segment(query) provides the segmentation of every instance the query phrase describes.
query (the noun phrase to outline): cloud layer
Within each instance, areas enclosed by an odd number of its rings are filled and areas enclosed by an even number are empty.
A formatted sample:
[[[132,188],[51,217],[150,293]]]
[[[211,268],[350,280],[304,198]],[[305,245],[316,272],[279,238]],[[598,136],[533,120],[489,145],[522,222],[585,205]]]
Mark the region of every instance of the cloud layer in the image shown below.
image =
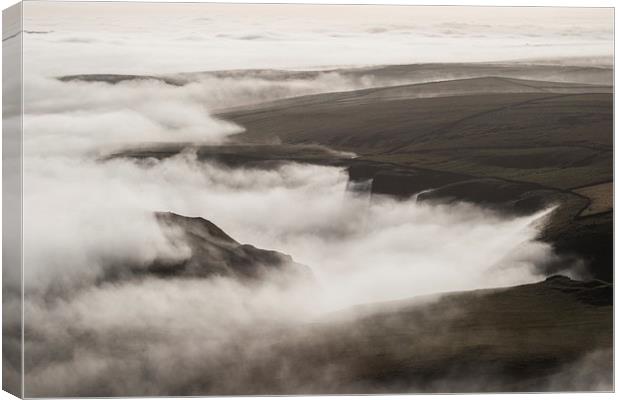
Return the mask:
[[[25,29],[32,33],[25,35],[24,52],[28,72],[36,72],[49,76],[82,73],[130,73],[149,74],[188,71],[254,68],[307,68],[312,66],[444,62],[496,61],[529,58],[554,58],[582,56],[611,56],[613,52],[613,10],[601,8],[489,7],[344,6],[298,5],[174,4],[146,4],[134,5],[106,3],[85,4],[29,2],[25,7]]]
[[[511,220],[468,204],[441,206],[389,199],[351,191],[346,172],[339,168],[290,164],[271,170],[233,169],[199,161],[191,150],[164,160],[107,159],[99,157],[124,146],[156,141],[218,142],[243,128],[208,116],[210,94],[224,93],[223,100],[233,106],[248,99],[238,94],[248,81],[211,81],[176,87],[153,81],[128,82],[117,85],[69,82],[42,79],[29,82],[24,167],[24,218],[26,361],[26,386],[28,395],[63,395],[196,394],[216,390],[234,390],[234,380],[224,379],[232,357],[251,366],[271,359],[282,375],[289,372],[272,350],[279,331],[301,327],[325,314],[357,304],[398,299],[438,292],[510,285],[540,279],[535,265],[554,257],[549,246],[535,241],[536,224],[543,214]],[[106,281],[109,268],[146,267],[156,259],[183,260],[191,255],[174,231],[164,231],[153,217],[154,210],[208,218],[240,242],[285,252],[313,269],[317,283],[283,287],[270,281],[249,286],[231,279],[143,278]]]
[[[23,206],[28,210],[24,222],[26,298],[25,308],[28,395],[77,395],[178,394],[190,390],[183,386],[189,379],[203,382],[202,391],[219,375],[208,372],[226,365],[232,347],[241,349],[238,355],[255,361],[270,354],[270,339],[255,332],[287,329],[310,322],[326,313],[362,303],[391,300],[432,293],[527,283],[541,278],[534,266],[553,257],[550,247],[535,241],[535,223],[543,214],[510,220],[466,204],[451,207],[363,196],[347,192],[347,174],[336,168],[298,165],[287,165],[272,171],[233,169],[198,162],[189,152],[160,162],[140,162],[120,159],[102,162],[61,158],[30,161],[25,172],[28,180]],[[231,279],[144,279],[106,282],[103,278],[109,265],[148,265],[154,258],[188,258],[187,248],[173,246],[149,213],[153,210],[171,210],[181,214],[207,217],[239,241],[291,254],[299,262],[309,265],[317,278],[317,285],[298,284],[285,288],[268,283],[250,287]],[[191,371],[185,378],[174,373],[180,369]]]
[[[176,87],[149,80],[115,85],[57,81],[42,78],[29,83],[24,152],[24,252],[26,351],[26,386],[28,395],[62,395],[195,394],[215,390],[234,390],[233,381],[221,379],[232,354],[253,366],[274,355],[272,339],[283,329],[295,329],[327,313],[357,304],[398,299],[437,292],[501,286],[533,281],[541,277],[534,266],[554,257],[549,246],[535,241],[537,222],[544,214],[511,220],[467,204],[441,206],[389,199],[351,191],[346,172],[340,168],[289,164],[270,170],[230,168],[199,161],[191,150],[164,160],[107,159],[100,157],[122,146],[158,141],[219,142],[242,128],[209,116],[210,94],[227,93],[222,99],[233,106],[248,99],[238,94],[247,82],[211,81]],[[302,282],[285,288],[270,281],[249,286],[230,279],[135,278],[124,281],[106,281],[107,271],[129,265],[146,267],[156,259],[183,260],[191,255],[176,232],[162,229],[153,216],[155,210],[208,218],[238,241],[286,253],[312,268],[317,284]],[[20,299],[5,299],[13,305],[17,311]],[[176,372],[182,369],[188,371],[182,378]]]

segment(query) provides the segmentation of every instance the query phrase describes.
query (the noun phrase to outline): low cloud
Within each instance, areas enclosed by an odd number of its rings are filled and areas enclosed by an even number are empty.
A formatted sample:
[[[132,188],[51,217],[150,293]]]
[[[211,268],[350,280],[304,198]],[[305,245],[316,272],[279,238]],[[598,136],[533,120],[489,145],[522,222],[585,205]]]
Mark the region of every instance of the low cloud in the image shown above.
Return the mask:
[[[283,332],[297,332],[327,313],[359,304],[400,299],[432,293],[513,285],[542,278],[535,266],[555,258],[550,246],[537,241],[537,223],[545,219],[546,212],[519,218],[508,218],[469,204],[437,205],[349,191],[348,174],[341,168],[288,163],[272,170],[227,167],[199,160],[192,150],[161,160],[106,159],[99,157],[121,147],[147,142],[180,141],[219,143],[244,128],[213,117],[208,110],[217,104],[237,105],[280,87],[285,94],[304,92],[317,83],[342,82],[340,75],[325,74],[313,80],[288,82],[210,77],[179,87],[152,80],[108,83],[64,82],[41,78],[28,81],[24,152],[24,239],[26,394],[32,396],[178,395],[235,392],[241,386],[250,391],[258,369],[267,364],[272,375],[284,383],[296,368],[279,343]],[[312,269],[316,283],[301,282],[284,287],[269,281],[251,286],[223,276],[209,279],[144,277],[122,281],[106,280],[106,270],[127,265],[146,267],[158,259],[183,260],[192,255],[179,236],[159,225],[152,212],[167,211],[209,219],[238,241],[285,253]],[[17,310],[19,300],[8,298],[8,312]],[[18,332],[15,326],[7,326],[9,332]]]
[[[364,198],[347,192],[348,177],[345,171],[330,167],[287,165],[276,170],[231,169],[198,161],[192,152],[161,161],[142,162],[120,159],[101,162],[67,158],[28,160],[24,168],[29,184],[24,194],[25,207],[30,211],[25,221],[26,241],[32,248],[27,276],[32,285],[43,279],[69,278],[71,274],[60,272],[73,266],[76,272],[93,272],[80,269],[89,264],[96,272],[96,265],[110,253],[118,260],[137,258],[146,265],[161,253],[171,255],[176,249],[167,244],[150,213],[160,210],[207,218],[242,242],[291,254],[299,262],[311,266],[325,287],[331,287],[344,306],[356,303],[382,300],[432,292],[506,285],[530,281],[538,275],[533,265],[551,256],[549,246],[533,241],[538,231],[530,224],[543,215],[508,220],[470,205],[436,206],[410,201],[401,202],[382,197]],[[60,213],[51,212],[68,203],[76,204]],[[304,204],[304,213],[300,214],[293,204]],[[459,264],[458,272],[452,271],[454,264]],[[474,245],[479,251],[466,251]],[[367,274],[377,274],[371,280]]]
[[[232,356],[256,366],[265,356],[273,362],[271,334],[257,334],[299,327],[328,312],[363,303],[392,300],[437,292],[512,285],[541,279],[534,265],[554,256],[549,246],[535,241],[537,231],[533,223],[544,215],[509,220],[471,205],[441,206],[348,193],[346,172],[336,168],[290,164],[275,170],[232,169],[198,161],[191,152],[161,161],[46,159],[25,163],[28,185],[24,194],[25,217],[24,225],[26,297],[25,306],[26,338],[26,380],[28,395],[104,395],[209,393],[215,388],[234,388],[218,371]],[[172,245],[150,214],[154,210],[169,210],[189,216],[204,216],[241,242],[291,254],[295,260],[311,267],[316,278],[316,286],[303,283],[284,288],[268,283],[250,287],[228,278],[198,279],[150,278],[117,282],[101,280],[108,265],[149,265],[155,258],[188,258],[187,249]],[[182,377],[174,372],[181,368],[188,373]],[[201,381],[200,387],[183,386]]]
[[[525,8],[441,7],[326,6],[314,5],[278,5],[278,11],[270,5],[236,5],[200,4],[132,6],[129,13],[126,5],[113,6],[106,3],[84,7],[77,5],[44,5],[39,3],[27,9],[29,13],[24,26],[30,31],[56,30],[55,35],[27,35],[24,48],[32,69],[48,75],[107,72],[152,74],[221,69],[260,68],[306,68],[324,65],[364,65],[451,62],[490,62],[523,58],[597,56],[613,54],[613,14],[608,9],[580,8],[553,9],[542,7]],[[532,40],[563,45],[543,48],[525,46]],[[186,40],[197,32],[209,40]],[[347,13],[347,19],[331,17],[339,13]],[[66,12],[50,12],[51,8],[66,8]],[[81,41],[90,42],[74,51]],[[109,12],[114,7],[123,7],[116,12]],[[539,38],[530,37],[533,31]]]
[[[106,83],[62,82],[52,79],[34,78],[27,83],[25,90],[27,102],[24,130],[32,133],[25,136],[25,155],[49,154],[72,154],[88,152],[105,153],[134,144],[172,142],[221,143],[228,135],[244,131],[237,125],[211,116],[206,105],[201,100],[200,88],[195,86],[180,88],[152,80],[122,82],[113,86]]]

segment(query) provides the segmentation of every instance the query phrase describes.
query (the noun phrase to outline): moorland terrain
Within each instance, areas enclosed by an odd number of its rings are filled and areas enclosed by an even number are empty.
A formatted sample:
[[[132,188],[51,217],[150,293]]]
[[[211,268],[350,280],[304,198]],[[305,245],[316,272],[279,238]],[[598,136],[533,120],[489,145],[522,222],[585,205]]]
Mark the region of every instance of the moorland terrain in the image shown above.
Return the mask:
[[[217,111],[218,116],[246,128],[224,145],[167,144],[128,149],[112,157],[167,158],[192,145],[199,158],[237,167],[270,168],[288,161],[346,167],[351,182],[370,182],[370,193],[435,202],[467,201],[510,215],[527,214],[556,205],[539,238],[553,245],[561,260],[540,267],[549,278],[543,282],[516,287],[450,294],[427,304],[401,302],[360,306],[353,319],[317,324],[286,335],[286,340],[274,340],[272,359],[229,365],[230,372],[243,367],[247,381],[235,388],[204,384],[215,394],[349,393],[431,391],[517,391],[610,389],[612,384],[613,228],[613,68],[605,67],[513,63],[507,64],[428,64],[372,67],[337,70],[341,74],[356,79],[371,78],[376,87],[275,99]],[[79,75],[60,78],[64,80],[102,81],[112,84],[134,79],[156,79],[171,85],[182,85],[204,76],[247,77],[278,80],[315,78],[319,71],[250,70],[209,72],[151,77],[124,75]],[[285,376],[268,375],[266,366],[283,362],[290,363]],[[581,266],[571,278],[555,275],[575,262]],[[329,367],[331,381],[316,374]],[[186,224],[178,215],[172,220],[190,227],[197,221]],[[323,337],[322,341],[305,341],[304,336]]]

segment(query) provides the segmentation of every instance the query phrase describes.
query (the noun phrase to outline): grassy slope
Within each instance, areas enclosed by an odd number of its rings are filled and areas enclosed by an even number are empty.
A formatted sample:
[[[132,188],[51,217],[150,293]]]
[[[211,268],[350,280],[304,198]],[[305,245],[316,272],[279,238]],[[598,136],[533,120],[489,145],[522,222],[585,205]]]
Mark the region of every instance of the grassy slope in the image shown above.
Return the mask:
[[[318,144],[358,153],[361,157],[348,164],[356,167],[360,178],[375,178],[373,189],[381,193],[409,195],[424,189],[439,189],[426,197],[456,198],[487,204],[502,203],[510,209],[526,211],[551,203],[561,205],[543,236],[568,256],[576,255],[586,259],[594,276],[608,281],[612,280],[612,226],[610,208],[599,209],[597,213],[581,214],[592,202],[587,193],[576,188],[612,181],[613,176],[612,95],[609,87],[591,86],[585,89],[583,85],[487,78],[373,89],[336,94],[316,95],[282,101],[222,115],[239,123],[248,130],[238,138],[248,142],[280,141],[286,144]],[[611,198],[612,185],[605,185],[597,191],[595,200],[601,205],[601,198]],[[479,94],[487,86],[493,93]],[[431,97],[435,86],[438,97]]]
[[[239,352],[239,358],[226,365],[216,374],[198,382],[188,382],[184,387],[212,394],[278,394],[442,392],[611,390],[612,377],[612,326],[611,287],[596,281],[586,283],[555,277],[544,282],[510,288],[448,294],[437,301],[412,300],[371,305],[337,313],[311,325],[271,334],[266,346],[269,350],[265,353]],[[225,376],[239,377],[233,386],[225,385]]]
[[[593,350],[612,348],[612,322],[611,287],[603,285],[591,290],[588,285],[559,278],[532,285],[520,286],[504,290],[473,292],[448,295],[437,303],[421,307],[411,306],[372,314],[355,322],[355,329],[345,325],[343,335],[352,338],[343,345],[342,351],[349,351],[358,367],[353,369],[356,381],[402,386],[416,386],[421,390],[450,390],[465,391],[488,390],[544,390],[546,385],[554,386],[546,378],[562,369],[561,364],[573,362]],[[609,354],[601,377],[611,381],[611,360]],[[556,389],[571,389],[570,382],[563,382]],[[371,367],[377,362],[382,363],[381,368]],[[452,379],[452,373],[459,378]]]
[[[318,143],[342,150],[357,152],[367,159],[468,174],[474,176],[489,176],[535,183],[563,189],[596,183],[611,179],[612,145],[612,95],[605,93],[558,94],[512,92],[510,83],[506,93],[478,94],[428,98],[415,98],[427,88],[410,87],[410,98],[405,98],[403,87],[347,93],[345,98],[330,94],[277,102],[271,107],[225,114],[229,118],[241,123],[247,130],[243,138],[251,141],[280,140],[286,143],[304,144]]]

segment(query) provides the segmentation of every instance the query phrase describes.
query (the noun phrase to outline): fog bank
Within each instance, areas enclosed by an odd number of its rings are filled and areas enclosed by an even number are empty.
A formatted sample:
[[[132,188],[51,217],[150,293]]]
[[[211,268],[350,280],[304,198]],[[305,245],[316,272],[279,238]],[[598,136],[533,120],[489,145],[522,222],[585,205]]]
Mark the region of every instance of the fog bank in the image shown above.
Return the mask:
[[[197,159],[191,144],[220,144],[245,128],[213,116],[210,110],[224,103],[234,106],[272,90],[252,81],[207,81],[177,87],[150,80],[117,84],[65,82],[40,77],[28,82],[24,151],[24,243],[26,388],[28,396],[56,396],[202,394],[217,390],[232,392],[238,381],[254,382],[254,369],[268,364],[283,382],[297,370],[277,341],[290,332],[300,332],[329,313],[360,304],[394,300],[442,292],[508,286],[535,281],[543,278],[536,266],[555,259],[551,246],[535,240],[549,210],[520,218],[508,217],[468,204],[439,205],[407,199],[399,200],[351,191],[347,173],[342,168],[290,163],[271,169],[230,168]],[[251,284],[224,277],[201,278],[130,276],[125,280],[107,280],[109,268],[146,268],[157,260],[183,261],[192,255],[179,232],[159,224],[154,215],[157,210],[209,219],[239,242],[286,253],[312,269],[316,283],[297,282],[288,286],[276,285],[277,279]],[[108,158],[109,153],[143,143],[190,142],[186,151],[164,160]],[[323,87],[344,83],[338,75],[322,77],[311,85],[287,83],[282,90],[298,93]],[[314,344],[318,337],[308,337],[306,342]],[[238,370],[238,365],[247,365],[248,370]]]

